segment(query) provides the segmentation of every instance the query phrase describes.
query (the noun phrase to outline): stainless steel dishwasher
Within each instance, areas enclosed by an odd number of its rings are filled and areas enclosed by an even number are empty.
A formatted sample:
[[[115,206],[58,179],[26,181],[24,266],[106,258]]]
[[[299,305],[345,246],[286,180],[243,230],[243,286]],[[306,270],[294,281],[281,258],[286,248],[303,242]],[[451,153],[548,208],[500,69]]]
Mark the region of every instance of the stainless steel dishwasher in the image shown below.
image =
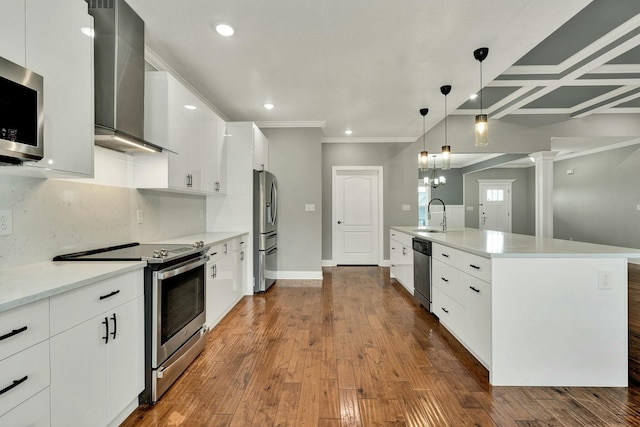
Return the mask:
[[[432,243],[429,241],[413,238],[412,244],[414,253],[414,296],[418,302],[430,312],[432,312],[431,305],[432,296],[431,281],[431,263]]]

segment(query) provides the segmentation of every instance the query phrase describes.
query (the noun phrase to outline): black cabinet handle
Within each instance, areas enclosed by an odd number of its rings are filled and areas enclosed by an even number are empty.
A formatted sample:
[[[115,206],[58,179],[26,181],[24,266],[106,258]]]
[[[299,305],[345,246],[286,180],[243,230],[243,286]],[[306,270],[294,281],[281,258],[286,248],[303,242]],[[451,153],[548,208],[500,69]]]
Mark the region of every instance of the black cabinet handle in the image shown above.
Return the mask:
[[[25,326],[18,329],[15,329],[8,333],[4,335],[0,336],[0,341],[4,340],[11,337],[23,332],[27,330],[27,326]]]
[[[444,253],[442,253],[442,256],[448,258],[449,258],[449,255]]]
[[[121,290],[117,290],[105,295],[103,295],[99,297],[99,300],[103,300],[111,297],[118,294],[120,291]]]
[[[478,270],[480,269],[480,267],[472,264],[470,264],[470,268],[471,267]]]
[[[109,335],[109,326],[108,317],[105,317],[103,322],[100,322],[105,325],[105,336],[102,337],[103,340],[104,338],[106,344],[108,343]]]
[[[24,382],[28,379],[28,376],[24,376],[24,377],[18,380],[13,380],[12,384],[0,390],[0,395],[1,395],[7,392],[16,387]]]
[[[113,321],[113,332],[111,332],[112,337],[115,341],[116,337],[117,331],[117,324],[116,313],[113,313],[112,319]]]
[[[449,312],[446,308],[442,307],[441,308],[445,313],[449,313]]]
[[[443,282],[448,282],[449,280],[444,277],[441,277],[441,280],[445,281]]]
[[[472,286],[470,286],[470,289],[477,293],[480,293],[480,290]]]

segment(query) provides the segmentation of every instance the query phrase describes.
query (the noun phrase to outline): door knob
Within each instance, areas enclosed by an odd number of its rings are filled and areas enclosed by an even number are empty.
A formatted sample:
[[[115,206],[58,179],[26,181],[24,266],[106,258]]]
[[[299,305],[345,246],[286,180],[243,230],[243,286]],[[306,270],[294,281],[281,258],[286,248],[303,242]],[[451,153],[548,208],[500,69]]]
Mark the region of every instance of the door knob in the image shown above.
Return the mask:
[[[339,221],[336,223],[341,224],[342,224],[342,221]]]

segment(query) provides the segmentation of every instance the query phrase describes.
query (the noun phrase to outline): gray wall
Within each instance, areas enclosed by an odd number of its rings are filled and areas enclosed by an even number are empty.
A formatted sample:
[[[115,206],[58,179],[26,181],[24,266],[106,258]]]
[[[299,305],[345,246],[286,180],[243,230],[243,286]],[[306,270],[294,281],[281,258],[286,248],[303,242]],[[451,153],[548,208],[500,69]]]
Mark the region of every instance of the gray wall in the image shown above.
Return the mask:
[[[321,272],[322,230],[322,215],[323,209],[321,155],[322,157],[321,128],[267,128],[262,130],[269,141],[269,170],[276,175],[278,182],[279,209],[278,228],[278,271],[296,271]],[[305,212],[305,204],[315,204],[315,212]]]
[[[497,168],[471,173],[465,175],[465,207],[473,206],[473,211],[465,210],[465,227],[479,228],[479,186],[478,179],[515,179],[516,181],[512,183],[512,232],[520,234],[533,234],[532,229],[535,220],[533,207],[536,200],[530,200],[532,194],[529,183],[530,178],[528,170],[534,170],[533,166],[528,168]]]
[[[572,238],[579,241],[636,248],[640,248],[640,212],[636,208],[640,203],[640,144],[605,152],[554,162],[554,237],[562,239]],[[567,175],[567,169],[574,169],[574,175]]]
[[[383,235],[384,259],[389,259],[389,225],[417,225],[417,182],[418,178],[417,155],[419,151],[410,150],[410,145],[405,143],[368,143],[342,144],[324,143],[322,147],[322,182],[323,188],[322,195],[323,203],[322,226],[322,260],[332,260],[332,166],[383,166],[383,187],[384,207]],[[404,203],[412,206],[409,212],[400,210]]]
[[[206,228],[204,219],[205,205],[204,197],[134,189],[50,179],[46,180],[4,175],[0,175],[0,209],[11,209],[13,214],[13,235],[0,237],[0,269],[50,260],[56,255],[137,241],[149,242],[203,232]],[[136,224],[136,210],[144,210],[144,220],[142,224]]]

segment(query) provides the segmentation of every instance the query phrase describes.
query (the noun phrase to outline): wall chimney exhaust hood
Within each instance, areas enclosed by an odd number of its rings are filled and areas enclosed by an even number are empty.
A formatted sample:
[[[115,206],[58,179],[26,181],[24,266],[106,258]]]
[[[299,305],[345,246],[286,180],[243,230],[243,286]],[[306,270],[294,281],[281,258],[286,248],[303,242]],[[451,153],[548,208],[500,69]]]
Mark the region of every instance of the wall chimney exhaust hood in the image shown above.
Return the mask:
[[[94,45],[95,121],[95,144],[125,153],[146,152],[161,152],[164,148],[144,140],[144,80],[145,72],[144,49],[144,22],[124,0],[86,0],[88,4],[88,13],[94,17],[94,28],[95,32]]]

